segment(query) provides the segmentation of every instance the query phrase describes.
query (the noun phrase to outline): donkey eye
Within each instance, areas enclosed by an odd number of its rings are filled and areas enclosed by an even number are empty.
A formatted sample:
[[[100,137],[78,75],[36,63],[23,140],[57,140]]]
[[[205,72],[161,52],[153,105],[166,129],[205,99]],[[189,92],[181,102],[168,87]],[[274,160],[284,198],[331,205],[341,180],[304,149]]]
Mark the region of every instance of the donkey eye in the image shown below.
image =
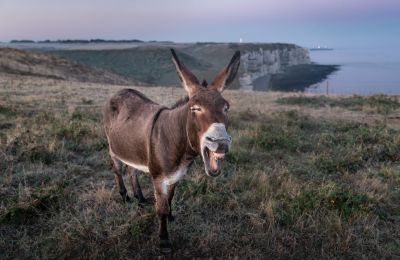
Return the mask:
[[[197,112],[196,111],[198,112],[202,110],[201,109],[199,106],[195,105],[191,107],[190,106],[190,110],[193,112]]]
[[[229,107],[227,106],[225,106],[223,110],[225,114],[226,113],[229,111]]]

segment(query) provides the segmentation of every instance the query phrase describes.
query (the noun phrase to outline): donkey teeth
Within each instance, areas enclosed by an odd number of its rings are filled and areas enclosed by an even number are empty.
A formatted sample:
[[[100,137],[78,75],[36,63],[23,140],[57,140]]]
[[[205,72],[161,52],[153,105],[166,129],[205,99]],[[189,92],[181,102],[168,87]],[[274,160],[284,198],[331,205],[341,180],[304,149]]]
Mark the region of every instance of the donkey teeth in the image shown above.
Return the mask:
[[[220,160],[224,159],[225,155],[224,153],[215,153],[215,151],[212,155],[213,159],[216,160]]]

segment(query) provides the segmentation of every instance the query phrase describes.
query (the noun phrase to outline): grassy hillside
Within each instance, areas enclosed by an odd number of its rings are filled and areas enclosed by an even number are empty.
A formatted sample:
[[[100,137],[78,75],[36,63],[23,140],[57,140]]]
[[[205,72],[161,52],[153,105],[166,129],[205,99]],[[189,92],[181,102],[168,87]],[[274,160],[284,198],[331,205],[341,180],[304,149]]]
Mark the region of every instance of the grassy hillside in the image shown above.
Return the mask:
[[[125,77],[134,79],[154,85],[158,85],[179,86],[179,81],[172,63],[169,48],[176,48],[182,61],[198,76],[200,80],[204,79],[211,81],[222,68],[227,65],[229,59],[237,49],[243,53],[247,51],[257,51],[261,48],[265,50],[290,49],[297,47],[292,44],[270,43],[272,44],[255,44],[249,43],[245,44],[225,43],[198,43],[194,44],[180,44],[144,45],[140,47],[125,49],[83,50],[59,50],[50,52],[65,58],[78,61],[84,64],[108,70]],[[311,64],[310,66],[305,64],[286,70],[283,74],[277,75],[273,78],[271,83],[273,90],[289,90],[295,88],[298,90],[302,90],[311,84],[317,83],[336,70],[336,66]],[[236,79],[231,88],[239,88],[239,81]]]
[[[141,84],[140,82],[111,72],[100,69],[96,69],[92,67],[86,66],[78,62],[60,58],[56,56],[11,48],[0,48],[0,74],[28,75],[43,78],[58,79],[74,81],[89,82],[109,84]]]
[[[201,160],[197,161],[177,189],[173,205],[177,220],[170,225],[170,234],[175,247],[175,257],[272,258],[323,258],[399,258],[400,252],[400,99],[380,96],[370,98],[285,94],[277,92],[263,93],[246,93],[227,90],[224,94],[231,104],[230,132],[234,140],[233,148],[224,165],[224,173],[217,178],[206,177]],[[138,259],[158,257],[157,217],[152,206],[138,208],[137,203],[123,204],[113,182],[106,142],[101,123],[101,106],[119,87],[52,80],[40,80],[28,77],[1,77],[0,82],[0,259],[51,258],[63,258]],[[168,105],[184,95],[182,89],[161,87],[151,88],[136,87],[155,101]],[[140,178],[146,196],[153,196],[149,178],[143,174]]]
[[[52,52],[52,53],[72,60],[76,60],[85,64],[117,73],[126,77],[153,84],[172,85],[179,85],[179,80],[172,62],[169,48],[165,47],[139,47],[130,49],[90,50],[63,50]],[[212,65],[207,62],[184,53],[180,53],[180,58],[187,66],[191,68],[193,72],[200,74]]]

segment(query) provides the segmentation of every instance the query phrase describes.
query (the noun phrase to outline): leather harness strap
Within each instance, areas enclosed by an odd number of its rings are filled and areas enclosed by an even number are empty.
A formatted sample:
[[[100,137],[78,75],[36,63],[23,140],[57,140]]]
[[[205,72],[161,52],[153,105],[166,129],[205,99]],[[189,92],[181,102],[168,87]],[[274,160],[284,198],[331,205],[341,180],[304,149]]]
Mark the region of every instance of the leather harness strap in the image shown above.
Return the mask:
[[[187,123],[186,125],[186,130],[185,128],[186,132],[186,136],[188,141],[188,145],[192,151],[192,152],[197,153],[193,146],[192,145],[188,134]]]

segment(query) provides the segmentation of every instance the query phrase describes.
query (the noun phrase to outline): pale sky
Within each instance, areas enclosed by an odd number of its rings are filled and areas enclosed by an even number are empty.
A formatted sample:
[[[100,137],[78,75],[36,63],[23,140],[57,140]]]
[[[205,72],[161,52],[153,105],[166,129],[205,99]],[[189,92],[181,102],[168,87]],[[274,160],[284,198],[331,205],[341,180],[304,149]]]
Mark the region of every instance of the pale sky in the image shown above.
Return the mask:
[[[0,0],[0,41],[8,41],[14,39],[50,40],[63,39],[89,39],[93,38],[114,39],[168,40],[179,42],[214,41],[237,42],[241,38],[248,42],[288,42],[310,47],[319,44],[335,47],[358,46],[363,47],[400,46],[400,0],[256,0],[120,0],[107,1],[103,0]]]

